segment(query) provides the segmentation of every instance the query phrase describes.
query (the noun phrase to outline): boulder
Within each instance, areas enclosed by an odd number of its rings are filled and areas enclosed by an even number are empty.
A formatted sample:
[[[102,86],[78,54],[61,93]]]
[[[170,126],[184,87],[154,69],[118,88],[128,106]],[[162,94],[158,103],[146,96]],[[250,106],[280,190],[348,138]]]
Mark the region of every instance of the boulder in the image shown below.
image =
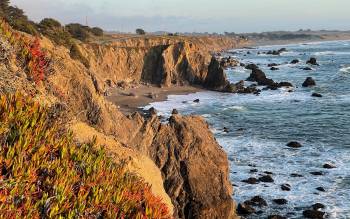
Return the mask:
[[[316,83],[312,77],[307,77],[303,84],[301,85],[304,87],[308,87],[317,85],[316,84]]]
[[[298,142],[294,141],[290,142],[286,145],[289,147],[294,148],[299,148],[303,146]]]
[[[275,71],[279,70],[279,68],[273,67],[271,67],[270,70]]]
[[[249,215],[255,213],[255,209],[249,205],[242,203],[240,203],[239,205],[238,203],[237,212],[240,215]]]
[[[192,102],[197,103],[201,102],[200,101],[199,99],[196,99]]]
[[[326,206],[320,203],[315,203],[317,204],[312,205],[312,208],[315,210],[324,209],[325,207]]]
[[[269,175],[264,175],[266,176],[262,176],[258,178],[260,180],[258,181],[269,183],[273,183],[274,182],[273,178]]]
[[[172,111],[172,115],[176,115],[179,114],[178,110],[177,109],[173,109]]]
[[[312,97],[316,97],[320,98],[323,97],[321,94],[317,93],[313,93],[312,96]]]
[[[325,192],[326,190],[325,191],[324,187],[318,187],[315,189],[321,192]]]
[[[336,168],[336,166],[332,164],[327,163],[323,165],[323,168],[328,169],[332,169]]]
[[[291,189],[291,188],[290,184],[282,184],[281,186],[281,190],[284,191],[290,191]]]
[[[275,67],[279,65],[276,63],[271,63],[266,66],[271,67]]]
[[[250,75],[246,80],[249,81],[258,82],[258,85],[262,85],[271,86],[277,84],[271,79],[267,78],[265,74],[262,70],[258,69],[253,69],[251,74]]]
[[[278,82],[278,87],[293,87],[293,85],[289,82],[280,82],[279,84]]]
[[[267,219],[286,219],[288,218],[280,215],[271,215],[267,217],[269,218]]]
[[[259,180],[253,177],[251,177],[245,180],[242,180],[242,182],[249,184],[258,184],[259,182]]]
[[[282,199],[273,199],[273,202],[279,205],[284,205],[288,203],[289,202],[285,199],[281,198]]]
[[[324,175],[324,173],[320,171],[312,171],[314,172],[310,172],[310,174],[316,176],[320,176]]]
[[[254,206],[261,207],[267,206],[267,202],[260,196],[254,196],[254,197],[250,199],[251,200],[245,202],[245,203],[249,203],[249,204]]]
[[[255,64],[249,64],[245,66],[245,69],[251,70],[260,68]]]
[[[307,218],[316,219],[323,219],[325,215],[325,212],[323,212],[316,210],[307,210],[303,211],[303,216]]]
[[[295,59],[291,61],[290,64],[296,64],[300,62],[298,59]]]
[[[309,59],[306,63],[306,64],[315,65],[319,65],[317,62],[316,58],[313,57]]]

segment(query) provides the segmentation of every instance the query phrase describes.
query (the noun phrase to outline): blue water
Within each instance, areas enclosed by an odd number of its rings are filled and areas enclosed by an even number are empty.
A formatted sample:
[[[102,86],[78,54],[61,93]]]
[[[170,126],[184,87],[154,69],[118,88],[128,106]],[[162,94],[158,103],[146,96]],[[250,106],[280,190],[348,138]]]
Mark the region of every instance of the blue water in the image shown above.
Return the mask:
[[[318,202],[328,206],[325,210],[330,218],[350,218],[350,41],[345,41],[330,42],[276,46],[268,46],[248,50],[252,53],[247,55],[247,50],[235,50],[235,57],[245,63],[251,62],[259,65],[268,76],[276,81],[288,81],[295,85],[294,92],[288,92],[288,88],[275,91],[263,91],[260,96],[251,95],[225,94],[213,92],[203,92],[186,95],[169,96],[168,101],[150,104],[163,115],[168,116],[173,108],[177,108],[182,114],[198,114],[204,116],[210,125],[219,143],[223,146],[227,153],[230,161],[230,179],[235,186],[234,199],[238,202],[242,202],[256,195],[260,195],[267,200],[269,206],[263,209],[263,215],[253,215],[249,218],[264,218],[271,214],[278,214],[293,218],[300,218],[304,209]],[[265,171],[273,172],[274,183],[261,183],[257,185],[250,185],[240,181],[252,177],[259,177]],[[226,71],[230,81],[237,82],[248,77],[251,71],[238,67]],[[310,57],[316,57],[320,66],[312,67],[314,71],[305,71],[301,69]],[[257,51],[261,52],[284,47],[288,50],[280,56],[264,55],[258,55]],[[313,77],[318,85],[311,88],[300,87],[306,77]],[[285,146],[289,141],[298,141],[304,146],[299,149],[290,149]],[[276,198],[284,198],[288,200],[288,205],[277,206],[271,200]],[[281,64],[279,71],[270,71],[266,64],[274,62]],[[291,191],[287,192],[281,190],[280,185],[285,183],[291,184]],[[321,168],[326,163],[334,164],[337,168],[328,170]],[[296,65],[285,64],[296,58],[301,61]],[[313,171],[322,171],[325,175],[315,176],[309,173]],[[313,92],[322,94],[323,98],[310,97]],[[303,177],[294,178],[289,175],[293,173],[301,174]],[[315,189],[320,186],[324,187],[327,192],[320,192]],[[229,128],[229,133],[223,132],[223,127]],[[258,169],[258,173],[251,173],[250,169]],[[196,98],[200,99],[200,103],[192,103]]]

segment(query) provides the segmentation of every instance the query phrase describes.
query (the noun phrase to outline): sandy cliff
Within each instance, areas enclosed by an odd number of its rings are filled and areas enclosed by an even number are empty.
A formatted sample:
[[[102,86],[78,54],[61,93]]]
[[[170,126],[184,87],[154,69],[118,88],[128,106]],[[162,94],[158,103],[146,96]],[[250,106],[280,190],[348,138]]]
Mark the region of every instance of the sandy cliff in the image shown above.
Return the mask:
[[[206,123],[200,117],[190,117],[174,116],[170,118],[169,124],[162,124],[156,115],[145,118],[136,113],[132,116],[125,116],[114,105],[107,101],[103,95],[104,91],[118,82],[122,81],[139,83],[146,82],[163,86],[168,86],[186,84],[198,84],[211,89],[222,89],[226,82],[224,72],[218,65],[217,61],[212,59],[209,51],[226,49],[238,46],[242,42],[232,39],[198,38],[150,39],[131,39],[105,44],[97,44],[80,45],[81,50],[89,61],[91,66],[88,70],[83,64],[70,58],[69,51],[65,48],[56,46],[46,39],[42,39],[42,47],[46,50],[51,62],[50,67],[43,84],[39,86],[28,80],[21,65],[15,61],[15,57],[9,57],[0,61],[1,79],[0,84],[2,93],[20,90],[26,93],[34,94],[37,98],[50,105],[60,102],[67,114],[67,127],[74,131],[77,139],[82,142],[89,140],[94,136],[98,136],[98,143],[105,145],[108,150],[116,160],[131,160],[130,170],[144,177],[146,181],[152,185],[153,192],[162,197],[177,218],[230,218],[234,216],[234,203],[231,197],[232,187],[228,180],[228,164],[227,157],[215,140]],[[2,44],[2,49],[11,51]]]

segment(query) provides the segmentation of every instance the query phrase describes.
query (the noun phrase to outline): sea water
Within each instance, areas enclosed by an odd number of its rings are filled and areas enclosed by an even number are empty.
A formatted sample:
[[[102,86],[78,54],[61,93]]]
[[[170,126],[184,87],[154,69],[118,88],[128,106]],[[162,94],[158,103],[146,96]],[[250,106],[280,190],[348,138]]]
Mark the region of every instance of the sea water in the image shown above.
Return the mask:
[[[208,122],[219,143],[227,152],[230,163],[230,178],[235,190],[233,198],[239,203],[258,195],[262,197],[268,202],[268,206],[262,209],[264,213],[252,215],[247,218],[265,218],[269,215],[278,214],[292,218],[301,218],[303,210],[318,202],[324,204],[329,218],[350,218],[350,41],[345,41],[326,42],[275,46],[267,46],[250,49],[248,54],[246,49],[229,51],[226,56],[235,57],[244,63],[255,63],[265,72],[268,77],[276,81],[288,81],[294,85],[294,93],[283,88],[273,91],[264,91],[259,95],[227,94],[207,91],[186,95],[169,96],[168,100],[164,102],[153,103],[145,108],[155,107],[161,115],[168,116],[173,108],[186,115],[194,114],[203,116]],[[227,70],[227,75],[231,83],[246,79],[252,71],[239,67]],[[252,186],[241,181],[245,179],[265,175],[265,171],[271,172],[275,183],[261,183]],[[307,66],[306,61],[311,57],[315,57],[320,65],[312,67],[312,71],[301,70]],[[316,87],[305,88],[301,86],[306,77],[313,77],[317,83]],[[270,50],[277,50],[283,47],[288,50],[278,56],[262,54]],[[304,146],[299,149],[291,149],[285,145],[291,141],[298,141]],[[286,205],[275,205],[272,199],[283,198],[289,201]],[[266,66],[270,63],[278,63],[279,71],[272,71]],[[291,191],[282,191],[280,185],[287,183],[291,185]],[[326,163],[334,164],[336,169],[325,169],[321,166]],[[309,173],[319,170],[325,174],[318,177]],[[322,98],[311,97],[314,92],[322,94]],[[300,63],[294,65],[289,63],[294,59],[299,59]],[[325,192],[317,191],[316,187],[324,187]],[[290,177],[294,173],[302,175],[302,177]],[[200,103],[194,103],[193,99],[200,99]],[[230,129],[228,133],[224,131],[224,127]],[[259,172],[250,172],[256,168]]]

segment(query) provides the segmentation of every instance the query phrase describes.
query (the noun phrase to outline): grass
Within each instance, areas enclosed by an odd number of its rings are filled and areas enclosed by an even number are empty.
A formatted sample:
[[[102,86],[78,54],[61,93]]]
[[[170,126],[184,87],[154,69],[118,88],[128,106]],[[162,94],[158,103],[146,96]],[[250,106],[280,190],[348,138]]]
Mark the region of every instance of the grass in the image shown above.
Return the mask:
[[[149,185],[138,177],[126,171],[123,164],[117,164],[107,157],[104,150],[93,142],[86,144],[78,144],[73,141],[72,134],[62,129],[63,125],[55,119],[50,109],[43,107],[31,98],[18,94],[0,96],[0,218],[143,218],[169,218],[168,209],[161,199],[153,195]]]

